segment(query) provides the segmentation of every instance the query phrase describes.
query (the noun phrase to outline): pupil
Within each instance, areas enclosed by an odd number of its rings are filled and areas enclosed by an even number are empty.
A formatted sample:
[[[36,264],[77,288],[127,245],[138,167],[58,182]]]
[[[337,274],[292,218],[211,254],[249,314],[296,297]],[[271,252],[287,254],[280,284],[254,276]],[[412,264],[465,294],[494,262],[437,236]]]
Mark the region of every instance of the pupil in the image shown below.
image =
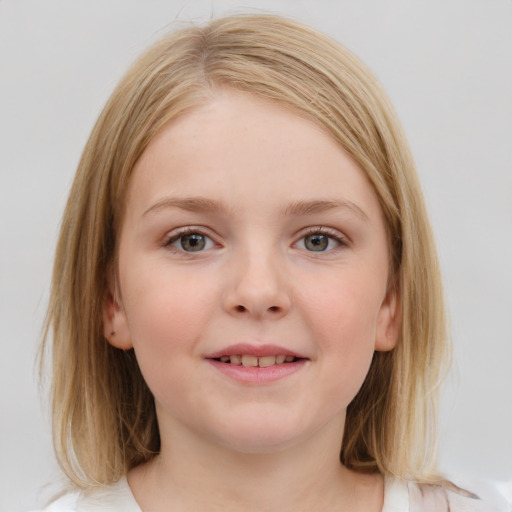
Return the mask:
[[[305,243],[307,249],[313,251],[324,251],[328,246],[328,237],[325,235],[319,234],[310,235],[306,236]]]
[[[191,234],[189,235],[184,235],[181,240],[181,245],[184,250],[189,251],[198,251],[202,250],[205,246],[205,237],[200,234]]]

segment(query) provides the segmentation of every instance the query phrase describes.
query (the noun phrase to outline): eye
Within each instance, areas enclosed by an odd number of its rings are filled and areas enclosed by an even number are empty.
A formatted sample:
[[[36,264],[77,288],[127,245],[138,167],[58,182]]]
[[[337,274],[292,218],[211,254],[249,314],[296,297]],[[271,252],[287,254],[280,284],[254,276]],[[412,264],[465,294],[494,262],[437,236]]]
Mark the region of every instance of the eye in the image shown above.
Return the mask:
[[[297,246],[302,249],[312,252],[327,252],[335,249],[345,244],[341,236],[331,233],[327,233],[320,230],[315,230],[306,235],[297,242]]]
[[[189,252],[199,252],[214,247],[215,244],[211,238],[199,232],[189,232],[171,237],[165,246],[170,246],[180,251]]]

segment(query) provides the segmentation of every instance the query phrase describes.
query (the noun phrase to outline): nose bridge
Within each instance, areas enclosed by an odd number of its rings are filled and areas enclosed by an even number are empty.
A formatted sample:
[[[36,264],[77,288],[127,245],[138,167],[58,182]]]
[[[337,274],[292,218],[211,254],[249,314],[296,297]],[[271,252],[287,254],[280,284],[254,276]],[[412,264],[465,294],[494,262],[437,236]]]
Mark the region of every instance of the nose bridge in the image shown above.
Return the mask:
[[[230,288],[227,293],[226,302],[226,309],[232,314],[243,314],[258,317],[266,316],[276,317],[287,313],[290,307],[290,299],[289,292],[286,282],[286,273],[280,252],[276,246],[268,242],[266,243],[250,243],[239,250],[231,270],[232,277]]]

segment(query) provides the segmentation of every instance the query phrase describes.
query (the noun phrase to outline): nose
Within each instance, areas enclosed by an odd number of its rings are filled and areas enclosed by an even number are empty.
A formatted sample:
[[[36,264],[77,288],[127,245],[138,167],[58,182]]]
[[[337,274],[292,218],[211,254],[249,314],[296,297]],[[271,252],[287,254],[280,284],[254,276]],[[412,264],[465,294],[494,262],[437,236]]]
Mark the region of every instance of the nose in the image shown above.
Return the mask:
[[[232,262],[228,271],[230,275],[229,285],[224,298],[224,309],[233,316],[244,316],[259,319],[277,319],[283,317],[289,312],[291,305],[290,293],[286,281],[286,271],[279,263],[279,258],[274,255],[262,253],[262,251],[246,254],[240,257],[238,262]]]

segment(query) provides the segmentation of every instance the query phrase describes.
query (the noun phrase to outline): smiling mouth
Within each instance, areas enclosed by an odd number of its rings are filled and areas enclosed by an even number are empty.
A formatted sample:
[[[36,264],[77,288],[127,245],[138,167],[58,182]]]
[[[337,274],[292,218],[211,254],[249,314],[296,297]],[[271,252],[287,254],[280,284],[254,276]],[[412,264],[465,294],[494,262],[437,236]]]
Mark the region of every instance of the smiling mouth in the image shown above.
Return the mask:
[[[211,358],[214,360],[222,363],[246,367],[256,367],[265,368],[277,365],[289,364],[300,360],[301,358],[289,355],[271,355],[265,356],[243,355],[225,355],[217,358]]]

